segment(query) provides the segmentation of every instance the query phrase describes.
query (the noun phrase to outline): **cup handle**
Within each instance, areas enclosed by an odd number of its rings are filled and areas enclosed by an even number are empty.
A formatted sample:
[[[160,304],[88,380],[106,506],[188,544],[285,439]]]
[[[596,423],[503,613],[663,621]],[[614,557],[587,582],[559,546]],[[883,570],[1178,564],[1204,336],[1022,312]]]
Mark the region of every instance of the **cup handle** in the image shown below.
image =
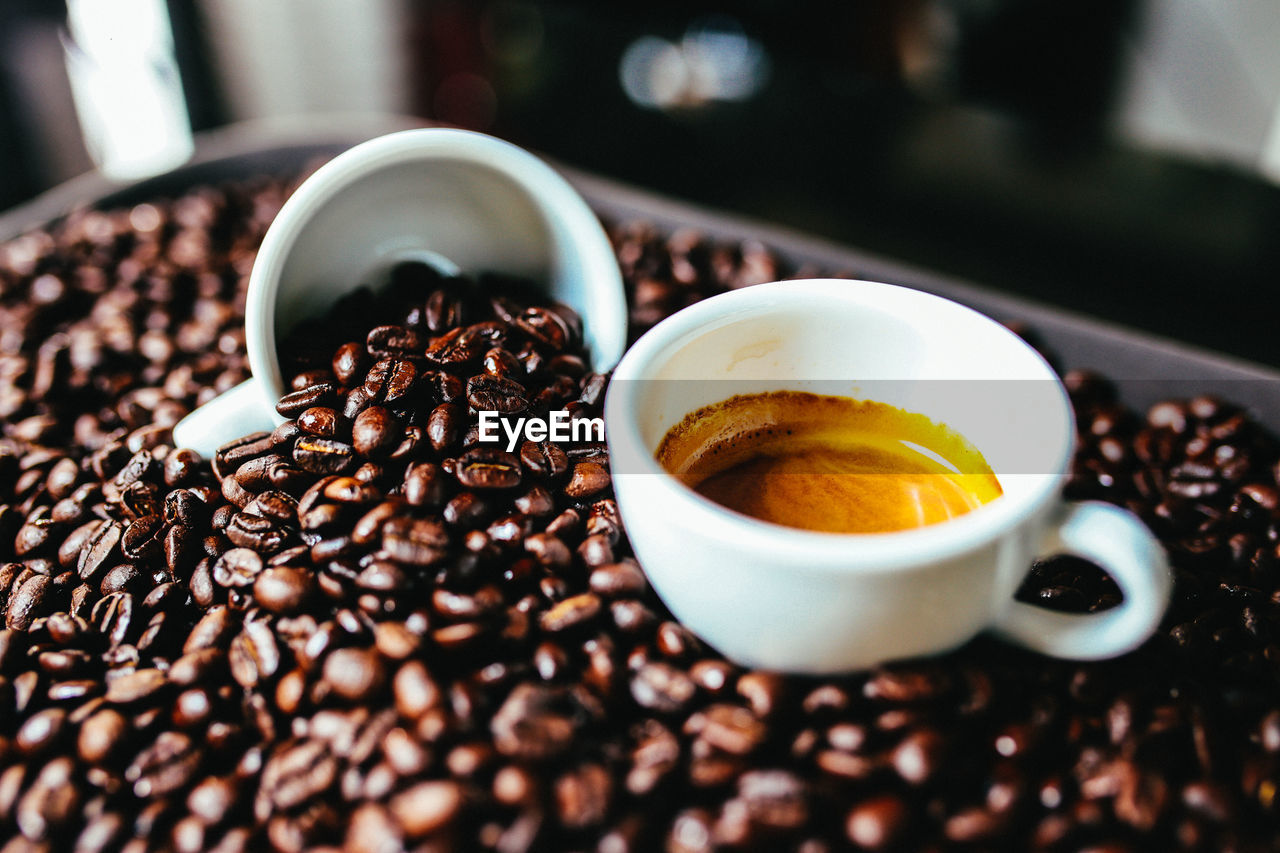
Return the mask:
[[[265,395],[257,380],[251,378],[232,388],[196,409],[177,423],[173,428],[174,446],[195,450],[210,460],[221,446],[237,438],[256,432],[274,430],[277,418],[264,404]]]
[[[1123,592],[1123,601],[1115,607],[1099,613],[1075,614],[1055,612],[1023,602],[1012,601],[995,628],[996,633],[1033,650],[1056,657],[1083,660],[1097,660],[1121,655],[1140,646],[1157,628],[1171,597],[1172,579],[1164,549],[1144,524],[1130,512],[1100,501],[1064,505],[1047,532],[1042,552],[1047,556],[1070,554],[1092,561],[1109,573]]]

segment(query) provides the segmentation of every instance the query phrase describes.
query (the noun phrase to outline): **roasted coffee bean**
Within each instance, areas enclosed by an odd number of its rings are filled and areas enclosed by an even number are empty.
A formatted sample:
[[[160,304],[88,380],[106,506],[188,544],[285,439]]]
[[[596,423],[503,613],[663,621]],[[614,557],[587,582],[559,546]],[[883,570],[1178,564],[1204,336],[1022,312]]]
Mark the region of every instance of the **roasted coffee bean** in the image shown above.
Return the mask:
[[[296,423],[299,430],[310,435],[327,438],[334,438],[338,436],[339,428],[338,413],[331,407],[312,407],[303,411],[298,415]]]
[[[394,360],[390,365],[385,382],[376,398],[384,401],[390,405],[399,406],[412,401],[419,386],[420,372],[417,364],[411,361],[401,360]],[[374,387],[366,380],[366,389],[370,390]]]
[[[400,443],[402,436],[399,425],[393,415],[386,409],[380,406],[371,406],[360,413],[355,419],[351,429],[353,446],[356,452],[367,457],[375,457],[391,451]]]
[[[303,370],[293,376],[289,383],[289,387],[294,391],[300,391],[305,390],[319,384],[329,381],[332,377],[322,368],[315,368]]]
[[[374,650],[349,648],[332,651],[325,659],[323,671],[325,682],[336,694],[350,701],[357,702],[368,699],[381,685],[385,679],[385,670],[380,657]]]
[[[570,330],[563,318],[551,309],[535,306],[524,310],[514,323],[523,333],[554,350],[560,350],[570,343]]]
[[[56,523],[49,517],[39,517],[34,519],[30,518],[18,531],[14,544],[14,552],[18,557],[34,556],[42,550],[51,540],[51,535],[57,530],[53,527]]]
[[[478,489],[503,489],[514,488],[520,484],[522,477],[519,460],[512,454],[498,449],[477,447],[467,451],[458,461],[456,471],[457,479],[464,487]]]
[[[389,805],[391,813],[410,838],[420,838],[431,834],[448,825],[463,806],[462,790],[454,781],[425,781],[407,789],[393,798]]]
[[[245,512],[237,512],[226,529],[226,537],[235,546],[254,550],[261,554],[273,554],[289,542],[288,532],[271,519]]]
[[[183,653],[189,653],[205,649],[222,648],[237,629],[237,622],[226,608],[220,606],[207,609],[202,617],[192,628],[183,646]]]
[[[647,585],[644,575],[632,560],[617,563],[605,564],[596,567],[590,574],[589,583],[592,590],[601,595],[612,597],[638,595],[646,589]]]
[[[252,621],[245,623],[240,633],[231,640],[227,655],[231,674],[242,687],[250,690],[275,675],[280,665],[280,650],[270,626],[262,622]]]
[[[415,332],[402,326],[387,325],[376,327],[369,332],[366,339],[366,347],[369,354],[375,358],[381,358],[392,355],[406,355],[415,354],[423,347]]]
[[[565,487],[565,493],[571,497],[577,499],[589,497],[597,494],[610,486],[611,479],[606,467],[594,462],[580,462],[574,465],[569,483]]]
[[[375,487],[351,477],[326,478],[321,494],[324,498],[342,504],[368,504],[378,499],[380,493]]]
[[[25,755],[34,755],[49,747],[58,739],[66,722],[67,712],[61,708],[47,708],[28,717],[14,737],[14,745]]]
[[[438,452],[444,452],[458,442],[461,436],[461,427],[463,420],[463,414],[458,406],[452,403],[442,403],[433,408],[427,419],[426,430],[426,436],[432,448]]]
[[[613,793],[613,779],[602,765],[594,763],[586,763],[576,767],[558,777],[553,786],[557,816],[561,824],[570,829],[579,829],[600,824],[604,819],[610,807]]]
[[[195,775],[201,762],[201,756],[187,735],[177,732],[162,732],[151,746],[143,749],[124,772],[124,778],[132,784],[134,795],[142,798],[161,797],[182,789]]]
[[[133,596],[125,592],[107,593],[93,605],[90,620],[99,633],[105,637],[111,646],[123,644],[133,628],[134,604]]]
[[[439,333],[464,324],[466,320],[466,302],[459,294],[451,283],[444,287],[438,287],[432,290],[427,298],[423,309],[422,320],[431,332]]]
[[[568,457],[562,448],[550,442],[538,442],[526,441],[520,447],[520,462],[533,476],[546,479],[552,479],[558,477],[567,471],[569,467]]]
[[[521,684],[514,689],[494,716],[490,726],[496,749],[504,755],[531,760],[539,760],[559,755],[569,748],[577,727],[567,705],[564,692],[552,688]]]
[[[456,327],[431,340],[424,353],[429,360],[446,367],[456,367],[475,360],[489,348],[483,338],[468,334],[467,327]]]
[[[116,558],[123,531],[120,525],[112,521],[107,521],[97,529],[80,552],[77,569],[79,576],[87,582],[93,583],[104,569]]]
[[[440,466],[427,462],[411,464],[406,471],[403,488],[404,497],[411,505],[431,507],[438,506],[445,498],[445,475]]]
[[[253,587],[254,599],[258,605],[274,613],[285,614],[297,612],[306,601],[314,588],[313,575],[304,569],[288,567],[273,567],[266,569],[255,578]]]
[[[82,723],[79,730],[77,748],[81,759],[91,764],[101,764],[123,747],[128,730],[128,722],[120,712],[111,708],[104,708],[95,712]]]
[[[323,475],[347,473],[358,465],[352,446],[334,439],[309,436],[298,437],[293,450],[293,461],[302,469],[310,473]]]
[[[107,687],[106,698],[110,704],[131,704],[148,699],[164,688],[167,682],[164,673],[156,669],[140,669],[133,672],[121,675],[112,680]]]
[[[364,347],[354,341],[340,345],[336,350],[332,360],[332,369],[337,381],[343,385],[349,385],[364,371],[369,361]]]
[[[909,819],[909,812],[905,804],[895,796],[886,795],[871,798],[856,805],[848,814],[846,821],[846,830],[849,840],[860,847],[871,850],[884,849],[894,843],[905,828]]]
[[[446,558],[450,540],[447,531],[440,522],[429,519],[414,519],[399,517],[385,523],[382,529],[382,548],[390,557],[415,566],[431,566]]]
[[[258,575],[263,570],[263,562],[259,553],[248,547],[237,547],[224,552],[213,565],[213,580],[225,587],[243,587],[253,585]]]
[[[216,452],[213,462],[215,475],[221,480],[229,476],[244,462],[271,451],[272,446],[270,433],[261,432],[252,434],[224,445]]]
[[[482,525],[487,521],[491,514],[490,506],[472,492],[461,492],[446,503],[442,510],[442,516],[446,523],[465,529],[469,529]]]
[[[599,598],[594,593],[584,593],[563,600],[540,616],[540,625],[543,630],[553,633],[568,630],[592,619],[599,613],[601,606]]]
[[[506,378],[523,374],[523,367],[517,358],[509,351],[500,347],[494,347],[487,351],[483,358],[483,365],[485,372],[492,376]]]
[[[163,518],[158,515],[150,515],[135,520],[121,533],[120,550],[125,557],[134,560],[153,558],[161,552],[163,545]]]
[[[103,523],[101,520],[94,520],[81,525],[67,535],[57,550],[57,559],[60,566],[67,568],[78,566],[81,551],[86,548],[88,543]]]
[[[467,400],[472,409],[478,412],[488,411],[508,415],[525,411],[529,406],[529,401],[524,395],[524,387],[515,381],[485,374],[468,378],[466,390]]]
[[[631,681],[631,692],[636,701],[643,707],[664,712],[674,712],[683,709],[696,693],[696,685],[688,675],[676,668],[664,663],[651,663],[643,666],[636,672]]]
[[[894,767],[904,780],[913,784],[922,784],[934,775],[939,765],[940,755],[944,748],[943,739],[939,733],[929,730],[921,730],[907,736],[893,750],[891,758]]]
[[[45,575],[35,574],[23,580],[21,584],[14,582],[15,589],[9,597],[6,615],[6,627],[25,632],[37,617],[44,614],[47,600],[50,596],[51,578]]]
[[[318,383],[302,389],[285,394],[277,403],[276,409],[279,414],[287,418],[294,418],[303,412],[314,407],[327,406],[335,401],[336,387],[329,383]]]
[[[281,525],[287,525],[293,523],[297,516],[298,501],[288,494],[278,490],[269,490],[259,494],[244,507],[245,513],[267,519]],[[229,526],[228,530],[241,527],[234,523]]]

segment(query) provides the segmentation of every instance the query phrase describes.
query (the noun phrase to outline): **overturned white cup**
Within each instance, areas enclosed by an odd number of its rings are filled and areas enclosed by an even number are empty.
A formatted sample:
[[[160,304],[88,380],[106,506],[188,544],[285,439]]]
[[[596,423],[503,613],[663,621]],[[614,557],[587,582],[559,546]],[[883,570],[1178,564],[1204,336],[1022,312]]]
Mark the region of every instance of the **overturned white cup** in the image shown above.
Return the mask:
[[[525,277],[547,295],[575,309],[583,319],[585,341],[594,369],[604,372],[616,364],[626,344],[627,316],[621,275],[607,235],[586,203],[556,171],[535,156],[514,145],[483,134],[453,129],[425,128],[398,132],[357,145],[321,167],[288,199],[266,233],[251,273],[245,313],[246,345],[252,378],[197,409],[174,427],[175,444],[210,456],[224,443],[251,432],[271,429],[283,420],[273,408],[285,391],[276,341],[299,322],[322,314],[339,298],[363,285],[380,286],[398,263],[420,260],[447,274],[493,272]]]
[[[1062,498],[1076,433],[1067,393],[1051,368],[1033,348],[992,319],[941,297],[887,284],[840,280],[808,280],[766,284],[715,296],[681,311],[651,329],[628,351],[614,372],[604,411],[617,501],[634,549],[653,587],[678,619],[725,655],[745,665],[813,673],[845,671],[956,648],[986,628],[1045,654],[1080,660],[1116,656],[1139,646],[1157,627],[1172,591],[1170,572],[1158,541],[1134,515],[1106,503],[1066,504]],[[783,527],[737,513],[705,498],[661,468],[654,455],[665,434],[689,413],[733,396],[781,390],[804,391],[874,400],[923,414],[960,432],[981,452],[1002,485],[1004,495],[959,517],[933,525],[891,533],[833,534]],[[1071,553],[1091,560],[1111,574],[1123,592],[1123,602],[1107,611],[1083,615],[1058,613],[1014,600],[1035,557]]]

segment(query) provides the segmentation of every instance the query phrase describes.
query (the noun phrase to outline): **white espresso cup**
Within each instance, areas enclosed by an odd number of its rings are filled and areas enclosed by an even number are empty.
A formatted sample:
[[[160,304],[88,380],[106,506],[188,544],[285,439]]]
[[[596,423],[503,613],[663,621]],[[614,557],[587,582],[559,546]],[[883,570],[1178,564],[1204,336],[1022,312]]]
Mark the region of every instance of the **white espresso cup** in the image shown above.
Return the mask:
[[[575,309],[583,319],[585,341],[594,369],[604,371],[615,365],[626,344],[627,314],[621,275],[607,235],[587,204],[557,172],[529,152],[491,136],[457,129],[427,128],[397,132],[359,144],[322,166],[287,199],[266,233],[250,275],[245,313],[246,347],[252,378],[197,409],[174,427],[175,443],[210,456],[225,442],[282,423],[274,405],[285,392],[276,342],[300,321],[322,315],[342,296],[364,285],[380,287],[397,264],[420,260],[447,274],[492,272],[524,277],[550,297]]]
[[[681,311],[652,328],[627,353],[615,370],[604,410],[617,502],[635,552],[654,589],[678,619],[729,658],[748,666],[811,673],[839,672],[954,649],[987,628],[1027,648],[1062,658],[1097,659],[1120,655],[1140,645],[1157,627],[1171,595],[1171,578],[1163,549],[1143,524],[1129,512],[1105,503],[1065,503],[1062,496],[1075,440],[1074,416],[1065,389],[1045,360],[1015,334],[984,315],[940,297],[888,284],[842,280],[803,280],[760,285],[715,296]],[[909,530],[867,534],[822,533],[777,525],[734,512],[700,495],[663,469],[654,455],[665,435],[689,413],[733,396],[781,390],[802,391],[874,400],[922,414],[961,433],[980,451],[1001,484],[1003,495],[951,520]],[[1084,615],[1055,612],[1015,600],[1014,595],[1036,557],[1073,554],[1098,564],[1116,580],[1124,600],[1112,609]]]

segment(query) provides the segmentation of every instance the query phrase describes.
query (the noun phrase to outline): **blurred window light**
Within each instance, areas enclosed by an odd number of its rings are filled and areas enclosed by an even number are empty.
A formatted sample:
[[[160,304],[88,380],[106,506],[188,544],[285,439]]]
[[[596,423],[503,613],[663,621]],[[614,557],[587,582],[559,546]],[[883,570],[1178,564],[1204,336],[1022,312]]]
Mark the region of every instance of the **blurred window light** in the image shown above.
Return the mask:
[[[415,0],[198,0],[195,5],[205,28],[217,80],[233,119],[290,120],[302,115],[321,113],[402,113],[409,107],[411,87],[409,36],[406,29],[408,11]]]
[[[169,19],[164,0],[67,0],[67,29],[63,38],[69,80],[87,150],[99,169],[111,179],[131,180],[159,173],[181,164],[190,157],[195,148],[182,84],[175,60]]]
[[[1114,121],[1118,134],[1143,146],[1251,170],[1280,182],[1280,54],[1275,48],[1275,34],[1280,24],[1280,4],[1265,2],[1242,3],[1237,0],[1142,0],[1140,19],[1144,25],[1130,38]]]
[[[699,108],[715,102],[736,102],[748,100],[761,90],[770,75],[770,60],[762,44],[746,35],[736,20],[721,16],[700,19],[690,26],[677,44],[655,36],[644,36],[631,43],[624,52],[619,65],[619,76],[624,91],[633,103],[646,108],[665,110]]]

